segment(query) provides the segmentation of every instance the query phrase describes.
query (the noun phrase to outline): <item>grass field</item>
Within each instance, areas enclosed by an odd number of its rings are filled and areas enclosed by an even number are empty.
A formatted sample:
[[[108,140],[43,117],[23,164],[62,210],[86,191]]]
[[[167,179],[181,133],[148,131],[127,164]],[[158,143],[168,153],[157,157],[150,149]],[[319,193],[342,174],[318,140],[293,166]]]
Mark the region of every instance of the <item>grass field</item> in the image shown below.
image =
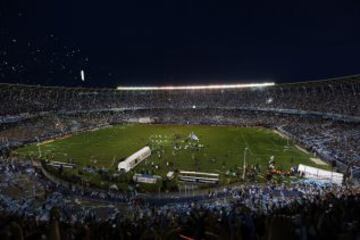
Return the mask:
[[[278,135],[269,129],[259,128],[246,128],[231,126],[165,125],[151,125],[131,124],[127,125],[119,125],[99,130],[76,134],[67,138],[39,145],[43,157],[66,162],[70,159],[80,167],[91,166],[108,169],[115,172],[118,162],[147,145],[151,148],[152,154],[149,158],[141,163],[135,168],[134,172],[150,171],[150,173],[165,176],[168,171],[176,169],[181,170],[191,170],[220,173],[222,177],[229,173],[238,171],[243,165],[244,149],[248,148],[246,159],[248,165],[258,164],[263,172],[267,168],[270,157],[274,156],[277,169],[287,170],[291,167],[300,163],[322,168],[329,168],[317,164],[310,160],[310,155],[296,148],[294,144]],[[17,154],[24,155],[32,154],[37,156],[39,152],[39,146],[32,144],[15,150]],[[193,132],[199,139],[199,141],[190,140],[189,136]],[[89,179],[91,174],[87,175]]]

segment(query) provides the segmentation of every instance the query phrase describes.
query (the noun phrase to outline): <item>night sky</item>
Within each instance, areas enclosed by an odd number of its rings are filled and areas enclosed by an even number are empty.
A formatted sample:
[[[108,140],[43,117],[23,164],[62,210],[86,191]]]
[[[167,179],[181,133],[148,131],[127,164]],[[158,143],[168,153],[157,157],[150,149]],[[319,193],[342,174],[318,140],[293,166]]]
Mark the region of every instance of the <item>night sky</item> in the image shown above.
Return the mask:
[[[204,1],[186,0],[141,1],[131,0],[124,1],[60,0],[0,0],[0,82],[48,85],[97,87],[114,87],[118,85],[173,85],[264,81],[287,82],[312,80],[360,73],[360,1],[318,1],[281,1],[276,4],[272,1],[220,1],[208,0]],[[81,82],[80,72],[84,68],[86,80]]]

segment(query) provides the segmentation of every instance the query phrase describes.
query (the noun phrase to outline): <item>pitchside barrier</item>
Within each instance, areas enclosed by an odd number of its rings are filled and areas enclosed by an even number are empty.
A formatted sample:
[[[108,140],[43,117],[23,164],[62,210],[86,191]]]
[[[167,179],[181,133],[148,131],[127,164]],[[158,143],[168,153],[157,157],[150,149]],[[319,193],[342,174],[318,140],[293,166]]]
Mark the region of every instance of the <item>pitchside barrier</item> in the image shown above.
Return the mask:
[[[219,174],[213,173],[200,172],[190,171],[180,171],[179,174],[178,178],[180,181],[198,183],[206,183],[217,184],[219,181]]]
[[[298,169],[299,172],[306,178],[317,180],[328,181],[336,184],[341,185],[343,181],[343,174],[330,171],[323,170],[318,168],[308,166],[301,164],[299,164]]]
[[[136,182],[142,183],[155,184],[157,183],[157,181],[161,180],[161,177],[157,175],[140,174],[136,174],[133,176],[133,180]]]
[[[57,168],[63,167],[64,168],[75,168],[76,166],[76,164],[62,162],[56,161],[51,161],[51,162],[46,164],[49,166],[51,166]]]

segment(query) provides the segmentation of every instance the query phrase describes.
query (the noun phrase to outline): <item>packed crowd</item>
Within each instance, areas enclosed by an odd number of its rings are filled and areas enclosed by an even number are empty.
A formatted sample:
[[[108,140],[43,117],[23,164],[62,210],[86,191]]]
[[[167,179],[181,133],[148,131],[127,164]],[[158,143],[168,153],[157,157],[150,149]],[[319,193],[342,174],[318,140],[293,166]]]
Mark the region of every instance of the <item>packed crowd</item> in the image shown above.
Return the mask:
[[[100,114],[86,115],[78,114],[74,116],[50,114],[49,115],[24,119],[15,123],[1,124],[0,127],[0,152],[7,152],[13,148],[31,142],[41,142],[50,139],[59,137],[76,132],[89,130],[109,124],[109,116]]]
[[[359,100],[360,90],[360,76],[353,76],[339,79],[305,83],[282,85],[264,88],[242,89],[224,89],[173,91],[119,91],[111,89],[93,89],[27,86],[0,84],[0,101],[4,104],[0,105],[0,116],[17,115],[24,113],[34,113],[54,111],[74,111],[100,109],[121,108],[133,109],[138,108],[167,108],[188,109],[194,107],[205,108],[209,107],[216,108],[250,108],[296,110],[355,116],[360,116]]]
[[[360,142],[360,128],[359,124],[344,124],[333,122],[321,121],[316,124],[312,121],[304,120],[302,121],[296,120],[296,127],[292,124],[285,124],[279,127],[289,135],[295,136],[298,139],[313,152],[317,153],[321,158],[326,159],[330,162],[335,161],[342,164],[351,166],[358,173],[360,169],[360,148],[358,143]]]
[[[350,78],[303,84],[283,85],[262,89],[187,91],[135,91],[116,91],[108,89],[85,89],[6,85],[0,85],[0,191],[0,239],[80,239],[111,239],[115,238],[128,239],[233,239],[330,239],[334,238],[349,239],[359,238],[359,199],[360,193],[357,187],[346,187],[301,181],[287,185],[262,184],[237,186],[189,196],[178,194],[155,196],[140,195],[134,192],[124,194],[112,191],[88,189],[69,184],[52,181],[27,160],[14,160],[9,154],[11,149],[31,142],[39,142],[68,135],[75,132],[91,130],[119,123],[148,121],[154,123],[195,124],[225,124],[245,126],[259,126],[272,128],[292,138],[309,151],[356,178],[360,176],[360,123],[356,120],[360,115],[360,85],[359,76]]]
[[[185,201],[181,196],[168,198],[154,198],[148,199],[144,196],[129,196],[124,202],[116,201],[107,197],[91,197],[87,194],[56,186],[47,180],[26,161],[14,161],[2,159],[0,163],[1,178],[0,197],[0,233],[1,239],[15,239],[21,235],[24,239],[111,239],[115,238],[128,239],[179,239],[188,237],[192,239],[248,239],[277,238],[281,237],[285,239],[331,239],[335,236],[344,239],[354,239],[359,236],[359,207],[360,193],[359,189],[317,183],[301,180],[291,185],[274,185],[270,183],[261,185],[244,185],[215,190],[203,196],[187,196]]]

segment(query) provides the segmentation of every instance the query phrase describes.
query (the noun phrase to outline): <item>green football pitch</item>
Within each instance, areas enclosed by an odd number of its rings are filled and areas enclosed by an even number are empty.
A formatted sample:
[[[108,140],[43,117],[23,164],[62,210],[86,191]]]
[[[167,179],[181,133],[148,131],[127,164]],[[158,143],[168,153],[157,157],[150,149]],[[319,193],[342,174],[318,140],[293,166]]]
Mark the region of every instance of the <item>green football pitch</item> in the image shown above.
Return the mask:
[[[145,146],[150,146],[152,153],[150,157],[136,166],[132,172],[147,172],[165,177],[166,173],[174,169],[218,173],[222,176],[241,171],[243,165],[245,148],[247,148],[246,155],[246,166],[255,165],[260,166],[261,171],[265,171],[271,156],[275,157],[276,169],[287,170],[300,163],[321,168],[328,168],[328,166],[320,166],[311,160],[311,155],[298,149],[292,142],[280,136],[269,129],[261,128],[248,128],[232,126],[175,125],[158,125],[126,124],[124,125],[116,125],[109,128],[75,134],[67,138],[41,144],[33,144],[25,146],[16,150],[17,154],[27,156],[31,155],[37,157],[41,151],[42,158],[66,162],[70,161],[76,164],[81,168],[88,166],[108,169],[115,173],[119,162],[138,150]]]

